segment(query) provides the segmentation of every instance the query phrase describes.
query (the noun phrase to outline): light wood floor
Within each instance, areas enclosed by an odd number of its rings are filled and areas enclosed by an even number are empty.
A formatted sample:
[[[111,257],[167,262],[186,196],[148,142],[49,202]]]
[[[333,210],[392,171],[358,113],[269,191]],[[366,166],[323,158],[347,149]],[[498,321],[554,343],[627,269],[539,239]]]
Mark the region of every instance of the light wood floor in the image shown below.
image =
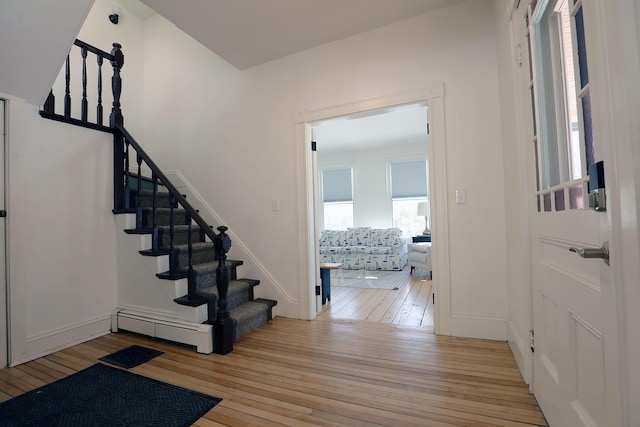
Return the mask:
[[[399,289],[370,289],[354,288],[331,286],[331,301],[324,306],[321,314],[315,318],[323,321],[337,319],[344,319],[412,326],[421,326],[434,332],[434,319],[432,289],[432,281],[429,273],[425,271],[416,269],[412,276],[408,267],[401,271],[393,273],[392,286]]]
[[[126,333],[110,334],[15,367],[0,369],[0,402],[98,363],[98,358],[133,344],[159,349],[166,353],[130,370],[136,373],[224,399],[195,424],[199,426],[516,426],[547,425],[534,399],[523,382],[507,343],[436,336],[426,328],[385,323],[342,320],[307,321],[277,318],[237,341],[232,352],[225,356],[197,354],[192,348]]]

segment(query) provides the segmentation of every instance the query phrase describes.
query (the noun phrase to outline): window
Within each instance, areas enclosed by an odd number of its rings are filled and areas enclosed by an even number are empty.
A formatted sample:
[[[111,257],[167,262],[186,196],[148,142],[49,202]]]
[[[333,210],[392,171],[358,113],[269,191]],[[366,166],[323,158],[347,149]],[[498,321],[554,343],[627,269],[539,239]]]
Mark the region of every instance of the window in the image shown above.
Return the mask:
[[[322,171],[322,192],[324,227],[325,230],[345,230],[349,227],[353,227],[354,222],[353,207],[353,193],[352,172],[351,168],[327,170]]]
[[[594,162],[587,57],[581,0],[550,0],[531,3],[533,20],[526,14],[525,20],[529,50],[533,133],[532,137],[535,154],[537,179],[537,199],[545,202],[538,204],[538,211],[559,211],[583,208],[582,194],[586,194],[586,170]],[[566,205],[565,200],[572,201]]]
[[[422,233],[425,229],[425,217],[417,215],[418,202],[425,202],[427,199],[427,164],[425,159],[421,160],[417,160],[398,162],[391,162],[390,167],[391,195],[393,210],[393,226],[401,229],[405,236],[410,236]]]

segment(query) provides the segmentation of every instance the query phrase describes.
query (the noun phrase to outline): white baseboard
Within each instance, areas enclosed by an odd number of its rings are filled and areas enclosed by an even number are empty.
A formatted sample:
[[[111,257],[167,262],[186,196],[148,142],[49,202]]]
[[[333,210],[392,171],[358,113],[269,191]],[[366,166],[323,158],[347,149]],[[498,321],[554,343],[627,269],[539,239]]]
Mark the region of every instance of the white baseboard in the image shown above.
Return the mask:
[[[11,366],[15,366],[47,355],[60,350],[76,345],[110,333],[110,315],[107,314],[96,318],[81,322],[31,337],[28,337],[26,341],[24,357],[18,360],[11,360]]]
[[[451,335],[458,337],[496,340],[501,341],[507,341],[507,320],[505,317],[480,315],[473,315],[451,314]]]
[[[111,321],[113,333],[121,329],[153,337],[160,338],[189,345],[196,346],[197,352],[207,354],[213,351],[212,325],[189,322],[173,318],[165,317],[157,313],[140,309],[122,308],[120,306],[112,316]]]

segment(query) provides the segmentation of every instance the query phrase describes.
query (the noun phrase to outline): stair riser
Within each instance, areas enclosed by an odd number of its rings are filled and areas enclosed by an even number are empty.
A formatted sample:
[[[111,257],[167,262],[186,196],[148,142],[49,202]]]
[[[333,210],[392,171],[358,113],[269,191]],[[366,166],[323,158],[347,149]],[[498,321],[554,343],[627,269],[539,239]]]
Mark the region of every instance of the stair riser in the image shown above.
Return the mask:
[[[261,304],[250,303],[249,308],[234,309],[235,307],[229,309],[233,323],[235,333],[234,340],[238,339],[257,328],[268,322],[273,316],[272,307]],[[209,319],[208,323],[214,324],[216,317],[216,310],[209,309]],[[217,300],[215,296],[210,294],[210,298],[209,307],[217,305]]]
[[[174,237],[173,244],[178,245],[187,244],[189,234],[187,230],[181,229],[174,229]],[[169,228],[161,228],[158,230],[159,244],[160,247],[169,247],[171,241]],[[204,236],[200,231],[198,227],[192,227],[191,235],[192,243],[200,242],[204,242]]]
[[[172,207],[171,200],[171,196],[167,193],[157,193],[156,198],[156,207],[163,208],[168,208]],[[139,196],[140,202],[140,206],[145,207],[151,208],[153,205],[153,192],[144,192]],[[136,193],[132,192],[130,199],[131,207],[137,207],[137,201],[138,197]],[[177,209],[178,204],[174,202],[173,207]]]
[[[227,309],[230,310],[236,309],[247,302],[252,300],[247,289],[245,288],[239,288],[231,285],[228,292],[227,299]],[[203,291],[202,289],[196,292],[198,296],[203,296],[209,298],[208,311],[208,320],[214,320],[217,318],[218,302],[218,293],[215,287],[209,288]]]
[[[251,287],[241,286],[232,283],[229,288],[227,295],[227,308],[230,310],[236,308],[249,301],[253,300],[253,292]],[[211,287],[198,289],[198,295],[201,295],[217,299],[218,297],[217,287],[214,285]]]
[[[157,209],[156,220],[156,225],[161,226],[165,226],[170,227],[170,222],[171,214],[169,209],[163,208]],[[174,209],[173,211],[174,225],[187,225],[188,223],[187,213],[183,210],[179,209]],[[152,209],[148,209],[144,208],[142,214],[142,227],[153,227],[153,213]]]
[[[217,286],[216,271],[211,271],[207,270],[206,272],[196,271],[196,289],[202,289]],[[237,280],[236,268],[234,267],[229,269],[230,275],[229,281],[233,281]],[[250,299],[253,299],[252,285],[249,288]]]
[[[195,248],[192,249],[191,264],[193,265],[211,262],[215,260],[215,251],[213,247],[205,249]],[[185,249],[184,251],[181,250],[176,258],[178,263],[177,268],[184,269],[188,268],[189,264],[189,259],[188,250]]]
[[[266,309],[264,312],[257,313],[249,318],[245,319],[241,322],[234,321],[234,325],[236,326],[235,337],[236,340],[240,338],[250,332],[265,324],[269,316]]]

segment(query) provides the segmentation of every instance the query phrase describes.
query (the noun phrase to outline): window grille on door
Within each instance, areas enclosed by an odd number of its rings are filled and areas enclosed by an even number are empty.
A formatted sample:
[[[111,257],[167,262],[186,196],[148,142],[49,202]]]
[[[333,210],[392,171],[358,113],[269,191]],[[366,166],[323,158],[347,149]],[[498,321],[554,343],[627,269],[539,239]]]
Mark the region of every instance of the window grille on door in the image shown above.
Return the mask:
[[[536,172],[537,210],[547,212],[571,209],[581,209],[585,207],[584,199],[587,192],[586,170],[594,163],[594,152],[589,75],[582,0],[545,0],[531,2],[525,17],[525,27],[528,51],[531,106],[532,136]]]

